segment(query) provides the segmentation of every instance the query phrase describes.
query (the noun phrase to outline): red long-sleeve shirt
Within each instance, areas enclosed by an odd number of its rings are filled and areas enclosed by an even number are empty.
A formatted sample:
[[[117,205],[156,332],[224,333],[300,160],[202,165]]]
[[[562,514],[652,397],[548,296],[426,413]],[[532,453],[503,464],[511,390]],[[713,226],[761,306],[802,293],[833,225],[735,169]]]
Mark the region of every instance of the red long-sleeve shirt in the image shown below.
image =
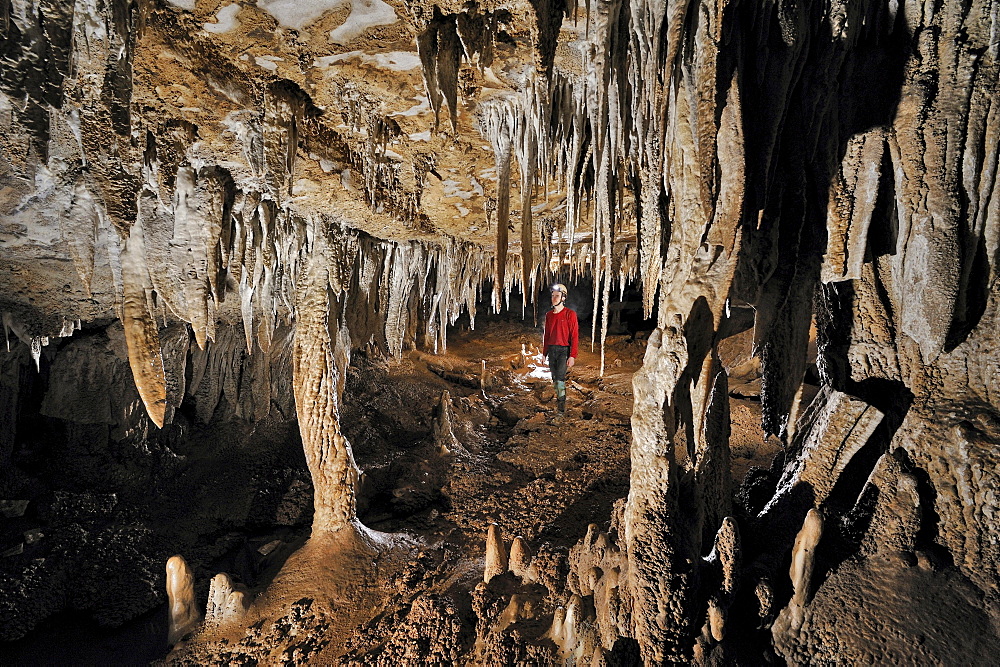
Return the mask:
[[[543,355],[547,355],[550,345],[564,345],[570,347],[569,357],[576,358],[578,353],[578,325],[577,314],[573,310],[564,307],[560,313],[551,310],[546,314],[543,343]]]

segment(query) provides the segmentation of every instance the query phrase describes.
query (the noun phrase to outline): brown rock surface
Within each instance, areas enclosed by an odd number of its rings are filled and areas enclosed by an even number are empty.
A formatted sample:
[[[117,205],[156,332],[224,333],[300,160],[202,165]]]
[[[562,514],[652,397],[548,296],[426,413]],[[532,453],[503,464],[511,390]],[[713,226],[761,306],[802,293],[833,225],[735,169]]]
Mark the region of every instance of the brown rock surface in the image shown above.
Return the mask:
[[[638,0],[591,3],[398,0],[108,0],[0,0],[0,315],[7,344],[0,353],[0,502],[17,510],[0,529],[0,638],[15,641],[58,612],[78,612],[105,628],[132,622],[164,601],[167,557],[185,553],[200,601],[220,571],[251,606],[221,634],[207,630],[170,657],[179,661],[590,663],[774,661],[980,662],[996,653],[1000,556],[995,526],[1000,507],[1000,280],[1000,0],[774,2]],[[586,340],[570,379],[567,417],[559,421],[537,349],[547,283],[569,282]],[[506,562],[506,545],[518,535],[516,564]]]

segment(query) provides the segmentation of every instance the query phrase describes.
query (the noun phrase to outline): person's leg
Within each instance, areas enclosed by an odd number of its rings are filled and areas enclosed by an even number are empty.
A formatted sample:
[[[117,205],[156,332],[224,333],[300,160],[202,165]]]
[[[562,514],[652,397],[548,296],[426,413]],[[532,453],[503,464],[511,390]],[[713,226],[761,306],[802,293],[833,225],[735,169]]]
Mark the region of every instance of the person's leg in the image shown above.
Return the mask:
[[[553,346],[550,350],[549,357],[549,361],[557,399],[557,405],[560,412],[565,412],[566,385],[565,382],[569,349],[565,346]]]

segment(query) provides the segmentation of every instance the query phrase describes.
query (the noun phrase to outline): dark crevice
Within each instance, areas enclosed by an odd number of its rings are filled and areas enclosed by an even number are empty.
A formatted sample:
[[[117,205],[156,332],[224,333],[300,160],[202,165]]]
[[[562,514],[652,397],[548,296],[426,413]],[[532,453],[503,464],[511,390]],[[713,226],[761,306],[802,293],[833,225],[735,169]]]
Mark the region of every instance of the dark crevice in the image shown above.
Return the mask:
[[[717,342],[751,329],[754,327],[754,312],[753,308],[730,305],[727,310],[722,319],[715,337]]]
[[[985,238],[980,236],[971,257],[963,257],[963,279],[959,289],[955,305],[954,316],[945,341],[945,352],[950,352],[967,339],[969,335],[979,323],[986,310],[989,298],[990,264],[986,250]]]
[[[867,238],[866,262],[876,258],[896,254],[898,235],[898,217],[896,207],[894,173],[892,162],[891,152],[887,145],[883,148],[878,189]]]
[[[866,443],[852,457],[838,478],[824,505],[824,510],[842,515],[853,507],[880,457],[887,452],[892,439],[902,422],[913,400],[913,394],[898,382],[872,378],[856,385],[854,395],[883,412],[883,418]]]
[[[817,559],[815,580],[821,582],[844,561],[856,555],[870,523],[878,498],[878,490],[865,490],[865,486],[881,457],[888,452],[894,435],[901,425],[913,401],[913,395],[901,382],[871,378],[862,382],[851,384],[849,393],[880,410],[885,415],[866,443],[854,454],[841,473],[822,507],[822,511],[827,518],[821,547],[816,550],[822,556]]]
[[[916,546],[931,552],[939,565],[954,566],[954,559],[950,551],[938,543],[939,526],[942,520],[936,509],[937,493],[929,474],[926,470],[915,465],[905,450],[898,450],[897,455],[903,463],[906,471],[917,479],[917,492],[920,500],[921,518],[921,524],[916,537]]]

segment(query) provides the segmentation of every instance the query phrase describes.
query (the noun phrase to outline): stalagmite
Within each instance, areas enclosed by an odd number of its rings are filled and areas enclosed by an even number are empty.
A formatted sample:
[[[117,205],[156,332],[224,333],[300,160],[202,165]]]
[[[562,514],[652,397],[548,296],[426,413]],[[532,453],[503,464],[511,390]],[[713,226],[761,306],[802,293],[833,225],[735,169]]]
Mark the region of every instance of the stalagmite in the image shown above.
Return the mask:
[[[824,519],[822,514],[817,509],[810,509],[806,516],[801,529],[796,536],[789,573],[792,581],[793,595],[788,607],[784,613],[788,614],[787,623],[790,631],[795,633],[801,628],[804,618],[804,607],[808,603],[811,592],[813,570],[815,565],[815,550],[822,536]],[[775,629],[777,630],[784,624],[776,624]]]
[[[566,606],[565,617],[559,635],[553,638],[564,656],[569,656],[577,649],[580,642],[579,624],[581,620],[583,601],[579,595],[574,594]]]
[[[716,535],[715,548],[722,570],[722,592],[728,596],[733,595],[739,582],[741,562],[741,555],[740,536],[738,526],[733,517],[726,517]]]
[[[527,580],[530,575],[531,554],[525,540],[520,536],[515,536],[511,544],[509,556],[509,568],[512,573],[523,580]]]
[[[521,594],[516,593],[511,596],[508,604],[502,612],[494,629],[495,632],[502,632],[518,621],[531,615],[531,608],[530,601],[524,598]]]
[[[564,640],[566,613],[566,609],[562,606],[558,606],[554,611],[552,623],[546,635],[549,638],[558,646],[562,646]]]
[[[186,562],[182,556],[176,555],[167,560],[166,567],[166,584],[170,617],[168,643],[174,644],[195,627],[200,619],[196,606],[194,590],[194,580]]]
[[[229,576],[223,572],[214,577],[211,581],[205,619],[206,626],[223,629],[240,622],[245,614],[247,607],[246,592],[243,587],[235,585]]]
[[[205,616],[206,624],[217,624],[222,620],[229,594],[232,592],[232,582],[229,576],[224,573],[219,573],[211,580]]]
[[[317,245],[302,278],[303,283],[296,298],[296,327],[293,363],[293,379],[297,416],[304,449],[314,488],[314,508],[313,534],[323,531],[337,531],[349,526],[354,521],[356,504],[355,491],[358,475],[350,444],[339,431],[339,391],[343,369],[338,369],[335,348],[337,344],[335,333],[339,326],[336,302],[331,303],[330,280],[322,252],[323,230],[317,237]]]
[[[726,615],[725,611],[720,605],[718,600],[711,598],[708,603],[708,623],[712,638],[717,642],[721,642],[725,636],[725,631]]]
[[[767,580],[762,579],[756,585],[755,592],[758,602],[758,615],[763,622],[769,622],[773,611],[774,594],[770,584]]]
[[[232,624],[239,628],[239,623],[243,620],[249,606],[249,601],[245,592],[240,590],[234,590],[228,597],[226,606],[223,612],[223,624]]]
[[[486,549],[484,575],[484,582],[489,583],[492,578],[508,571],[508,552],[499,527],[495,524],[490,524],[487,534],[486,541]]]

